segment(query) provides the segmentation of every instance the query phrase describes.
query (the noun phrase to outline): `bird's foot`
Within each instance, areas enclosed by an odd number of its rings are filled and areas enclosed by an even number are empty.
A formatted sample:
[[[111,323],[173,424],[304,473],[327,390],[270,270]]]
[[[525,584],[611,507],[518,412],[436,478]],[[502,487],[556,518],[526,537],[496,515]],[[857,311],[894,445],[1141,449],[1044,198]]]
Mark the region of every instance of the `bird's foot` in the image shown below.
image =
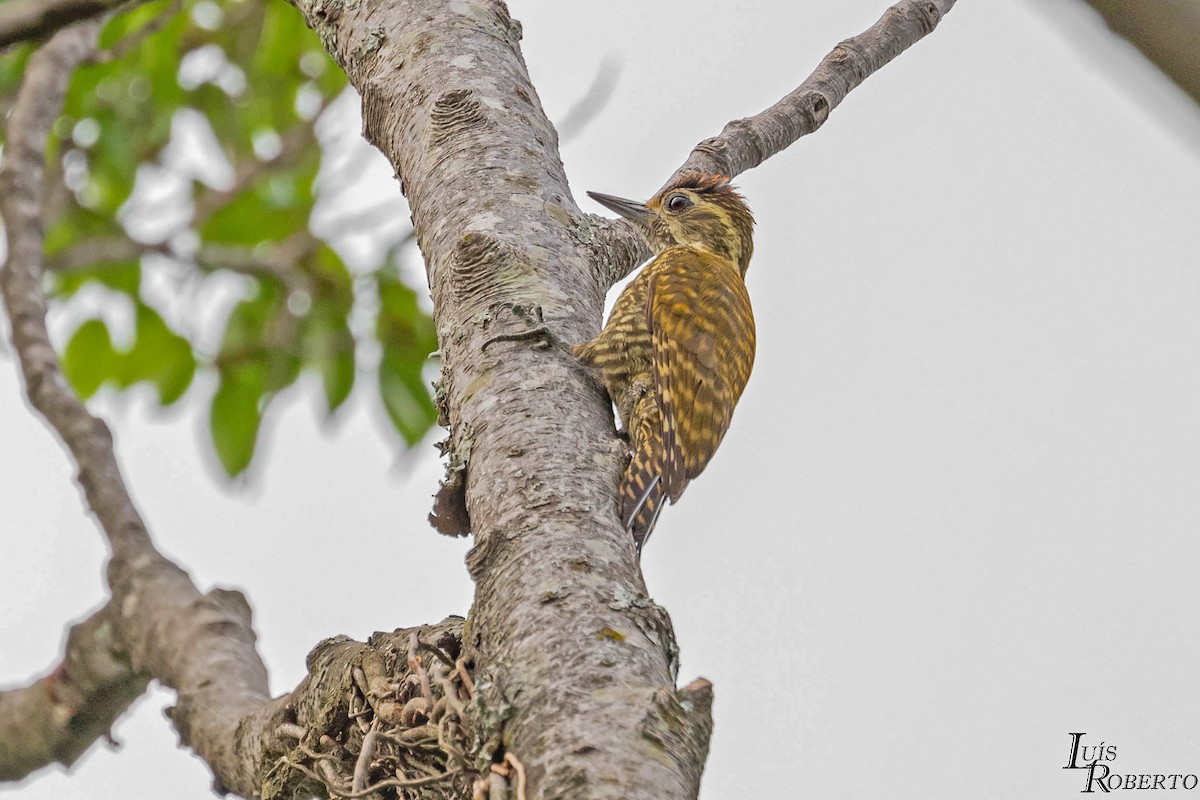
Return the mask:
[[[487,339],[481,346],[481,350],[486,351],[490,345],[501,342],[531,341],[536,342],[533,346],[539,349],[549,349],[553,347],[569,352],[569,346],[553,333],[545,323],[541,306],[525,306],[517,304],[512,304],[506,306],[516,317],[532,327],[526,330],[512,333],[500,334]]]
[[[483,343],[481,350],[486,350],[490,345],[501,342],[524,341],[534,341],[536,349],[549,349],[555,347],[565,350],[569,347],[543,324],[535,328],[520,332],[508,334],[501,334],[490,338]]]

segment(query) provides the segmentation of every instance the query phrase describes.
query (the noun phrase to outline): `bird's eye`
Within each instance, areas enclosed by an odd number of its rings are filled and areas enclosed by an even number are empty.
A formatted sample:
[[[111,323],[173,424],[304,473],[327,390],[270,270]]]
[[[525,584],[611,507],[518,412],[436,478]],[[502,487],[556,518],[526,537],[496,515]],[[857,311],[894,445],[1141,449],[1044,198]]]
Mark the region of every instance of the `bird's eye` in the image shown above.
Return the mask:
[[[679,213],[693,204],[688,196],[682,193],[678,193],[670,196],[666,202],[666,210],[673,213]]]

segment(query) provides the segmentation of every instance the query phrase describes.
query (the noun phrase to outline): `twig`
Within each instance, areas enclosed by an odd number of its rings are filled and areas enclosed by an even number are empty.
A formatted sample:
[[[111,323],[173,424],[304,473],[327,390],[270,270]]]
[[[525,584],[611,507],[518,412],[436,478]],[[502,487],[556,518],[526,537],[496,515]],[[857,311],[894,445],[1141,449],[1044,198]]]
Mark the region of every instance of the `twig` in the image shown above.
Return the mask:
[[[356,791],[347,791],[340,789],[335,785],[336,779],[332,781],[301,764],[290,760],[285,762],[287,766],[299,771],[324,785],[331,795],[348,800],[364,797],[386,788],[414,788],[431,785],[448,780],[458,775],[462,771],[455,769],[434,776],[406,780],[394,779],[386,779]],[[324,765],[329,762],[319,762]]]
[[[352,792],[361,792],[365,787],[370,766],[379,736],[378,720],[376,719],[368,732],[364,735],[360,752],[356,762],[352,784]]]
[[[473,681],[466,667],[465,659],[459,657],[454,666],[458,675],[468,693],[468,698],[473,698],[475,693],[475,689]]]
[[[329,104],[326,100],[311,121],[299,123],[283,133],[279,153],[273,158],[266,161],[248,157],[236,166],[232,183],[226,189],[211,189],[195,201],[190,228],[199,229],[214,214],[259,178],[279,166],[284,165],[303,152],[304,148],[313,141],[315,121]]]
[[[339,783],[345,782],[343,776],[339,775],[334,761],[330,759],[318,761],[316,767],[317,772],[324,777],[323,781],[332,793],[340,795],[344,794],[345,790],[337,788]]]
[[[506,800],[507,788],[507,780],[503,775],[492,772],[488,774],[488,800]]]
[[[1165,2],[1147,3],[1140,0],[1084,0],[1098,13],[1113,32],[1124,38],[1140,50],[1142,54],[1192,98],[1196,103],[1200,103],[1200,72],[1197,68],[1196,53],[1196,42],[1200,32],[1200,17],[1193,2]]]
[[[419,642],[420,649],[433,655],[449,667],[454,667],[454,661],[443,651],[438,647],[432,644],[425,642]]]
[[[434,675],[435,679],[442,690],[444,697],[449,705],[453,710],[456,716],[462,717],[464,711],[464,707],[457,695],[457,688],[450,679],[448,674],[443,665],[439,664],[435,666]]]
[[[429,764],[417,759],[404,758],[402,753],[402,761],[415,770],[425,773],[427,777],[436,777],[444,775],[445,771],[440,771]],[[402,780],[409,780],[406,778],[398,778]]]
[[[565,144],[580,134],[594,118],[599,115],[611,98],[621,71],[620,61],[610,56],[606,56],[602,60],[592,81],[584,93],[569,109],[556,126],[561,144]]]
[[[281,737],[287,737],[299,740],[303,740],[308,732],[302,726],[290,723],[283,723],[276,727],[276,734]]]
[[[338,760],[338,756],[330,753],[324,753],[316,751],[302,743],[297,745],[296,749],[303,754],[315,762],[319,762],[325,760]]]
[[[516,800],[526,800],[526,772],[523,764],[511,751],[505,752],[505,762],[511,765],[516,772],[517,776],[517,796]]]
[[[766,159],[788,147],[799,138],[817,130],[851,91],[909,47],[934,30],[943,17],[952,9],[957,0],[902,0],[886,10],[882,17],[868,30],[837,45],[802,84],[771,107],[753,117],[729,122],[720,135],[699,143],[673,177],[692,171],[735,176],[762,163]]]
[[[323,785],[332,793],[334,791],[323,777],[304,765],[286,758],[280,758],[281,765],[298,771],[305,775],[314,781]]]
[[[426,715],[431,714],[434,705],[434,701],[429,677],[418,654],[418,637],[415,631],[410,635],[408,653],[408,666],[413,673],[417,675],[421,687],[422,695],[426,700]]]

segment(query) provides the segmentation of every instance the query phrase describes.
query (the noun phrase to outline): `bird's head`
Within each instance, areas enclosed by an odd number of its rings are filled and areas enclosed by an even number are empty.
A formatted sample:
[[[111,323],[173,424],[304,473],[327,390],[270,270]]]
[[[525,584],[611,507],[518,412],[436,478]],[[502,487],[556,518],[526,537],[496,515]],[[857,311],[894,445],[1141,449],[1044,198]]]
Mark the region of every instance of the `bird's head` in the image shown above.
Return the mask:
[[[744,200],[724,176],[686,172],[644,203],[588,191],[590,197],[635,224],[652,249],[657,253],[674,246],[687,246],[710,252],[728,259],[745,275],[752,252],[753,217]]]

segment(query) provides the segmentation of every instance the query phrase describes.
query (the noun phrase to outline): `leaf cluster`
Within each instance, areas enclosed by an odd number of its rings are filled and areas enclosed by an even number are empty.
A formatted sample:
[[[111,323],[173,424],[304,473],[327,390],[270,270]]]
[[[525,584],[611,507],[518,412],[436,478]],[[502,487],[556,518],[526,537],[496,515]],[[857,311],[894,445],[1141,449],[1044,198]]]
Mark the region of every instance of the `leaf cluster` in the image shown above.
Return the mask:
[[[421,440],[436,418],[423,372],[437,343],[432,322],[413,290],[399,279],[399,247],[385,240],[374,263],[349,268],[334,241],[312,232],[313,210],[332,179],[316,134],[324,112],[346,88],[346,80],[293,7],[247,0],[152,0],[111,18],[101,34],[101,57],[75,72],[64,109],[48,143],[45,256],[53,305],[72,328],[61,353],[65,375],[82,398],[108,387],[118,391],[149,384],[163,407],[178,403],[195,383],[216,384],[208,409],[212,444],[225,473],[234,477],[250,467],[268,407],[307,371],[319,376],[329,415],[349,398],[359,376],[375,368],[381,402],[401,439],[410,447]],[[32,47],[20,46],[0,54],[0,108],[12,99]],[[195,381],[206,372],[212,382]]]

